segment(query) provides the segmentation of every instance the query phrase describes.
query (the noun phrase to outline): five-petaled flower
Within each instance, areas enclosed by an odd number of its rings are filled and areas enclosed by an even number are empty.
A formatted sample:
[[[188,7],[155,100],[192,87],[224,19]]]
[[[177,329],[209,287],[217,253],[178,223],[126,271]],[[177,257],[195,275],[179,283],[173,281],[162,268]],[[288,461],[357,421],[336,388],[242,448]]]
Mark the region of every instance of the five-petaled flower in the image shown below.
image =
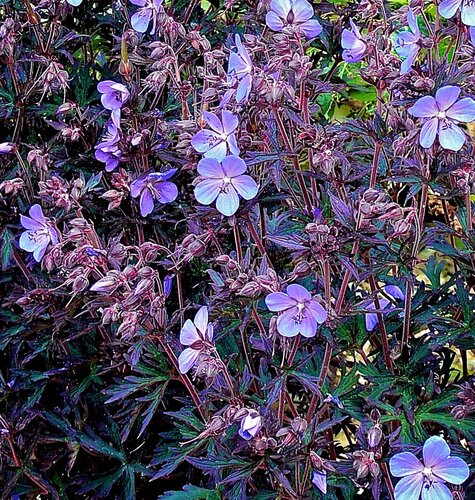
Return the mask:
[[[448,19],[452,18],[456,13],[459,9],[461,12],[461,19],[463,24],[470,26],[475,26],[475,6],[473,0],[443,0],[439,5],[438,10],[440,15],[445,18]]]
[[[262,426],[262,418],[256,410],[250,410],[248,414],[241,421],[239,432],[239,435],[244,439],[248,441],[255,437],[261,428]]]
[[[269,11],[266,16],[266,24],[272,31],[280,32],[288,26],[294,26],[304,34],[307,38],[311,39],[317,37],[322,31],[322,27],[318,21],[312,18],[314,14],[313,6],[306,0],[272,0]]]
[[[148,29],[151,20],[152,22],[152,27],[151,34],[153,35],[156,30],[156,21],[159,10],[164,0],[130,0],[132,4],[141,7],[131,16],[131,24],[134,30],[140,33],[145,33]]]
[[[394,285],[388,285],[384,287],[384,292],[388,295],[394,299],[399,299],[404,300],[405,297],[403,292],[400,289],[400,288]],[[371,332],[378,324],[378,313],[365,313],[365,322],[367,331]],[[380,298],[378,296],[378,301],[380,309],[390,311],[395,308],[393,302],[384,297]],[[367,309],[373,310],[377,308],[374,301],[368,305]]]
[[[200,161],[197,168],[198,172],[204,179],[197,184],[194,193],[198,202],[205,205],[209,205],[216,200],[216,207],[218,211],[227,216],[233,215],[239,209],[239,195],[246,200],[250,200],[256,196],[258,191],[258,186],[254,180],[249,175],[245,175],[247,168],[246,164],[242,159],[237,156],[225,156],[221,163],[213,158],[205,158]]]
[[[214,158],[220,162],[228,153],[234,155],[238,155],[240,151],[237,144],[235,133],[239,122],[238,117],[228,110],[222,110],[222,121],[213,113],[207,112],[203,112],[203,117],[212,130],[206,129],[201,130],[192,137],[191,143],[197,152],[203,153],[206,158]]]
[[[398,453],[391,458],[389,463],[392,476],[404,478],[397,483],[395,490],[396,500],[418,500],[422,496],[422,500],[452,500],[452,493],[445,483],[460,485],[469,477],[469,469],[467,465],[461,458],[449,456],[451,451],[444,439],[438,436],[431,436],[423,445],[423,464],[413,453],[407,452]]]
[[[97,87],[98,91],[102,94],[101,99],[102,105],[107,109],[112,111],[120,109],[123,105],[129,98],[130,94],[126,86],[122,84],[109,80],[106,80],[99,83]]]
[[[184,324],[180,333],[180,343],[185,346],[189,346],[182,351],[178,359],[180,373],[185,374],[194,366],[201,352],[206,348],[212,348],[213,332],[213,325],[208,323],[208,310],[206,306],[202,306],[196,314],[193,323],[189,318]]]
[[[106,133],[102,141],[95,146],[95,158],[99,161],[105,164],[105,171],[110,172],[117,168],[120,162],[122,155],[122,153],[118,145],[120,138],[119,130],[113,122],[109,122]]]
[[[401,67],[401,74],[404,74],[410,71],[417,57],[420,50],[419,39],[420,41],[420,32],[418,24],[417,16],[415,16],[413,10],[409,9],[407,16],[407,19],[409,27],[409,31],[403,31],[398,33],[395,42],[395,51],[403,60]]]
[[[34,258],[38,263],[42,260],[47,248],[51,244],[56,245],[58,242],[58,233],[45,218],[41,206],[36,204],[29,209],[29,216],[20,215],[22,226],[27,230],[20,236],[19,247],[28,252],[32,252]]]
[[[176,185],[168,180],[176,173],[177,169],[171,169],[165,172],[153,172],[144,174],[131,183],[131,196],[134,198],[140,196],[140,212],[143,217],[147,216],[153,211],[154,205],[154,200],[164,204],[173,202],[178,197],[178,190]]]
[[[465,132],[456,125],[460,122],[470,122],[475,120],[475,101],[470,98],[465,98],[458,100],[461,90],[458,86],[449,86],[441,87],[436,93],[435,98],[431,96],[426,96],[419,99],[408,111],[412,115],[419,118],[424,118],[425,122],[422,127],[419,142],[422,147],[426,148],[430,148],[433,144],[438,134],[440,145],[445,149],[455,151],[459,151],[462,147],[465,141]]]
[[[296,284],[287,285],[286,293],[280,292],[275,292],[268,295],[265,300],[267,306],[270,311],[283,313],[278,316],[277,323],[277,329],[280,334],[286,337],[293,337],[299,334],[299,333],[305,337],[311,337],[315,336],[318,325],[326,321],[327,317],[327,313],[318,300],[309,293],[307,289],[300,285]]]
[[[349,63],[354,63],[360,61],[364,57],[367,47],[358,28],[350,18],[351,31],[345,28],[342,33],[341,44],[343,49],[342,56],[343,60]]]
[[[252,79],[253,65],[248,52],[245,46],[241,42],[240,36],[236,33],[235,37],[235,41],[237,52],[231,52],[229,57],[228,66],[228,76],[230,77],[231,83],[238,82],[236,97],[236,101],[239,103],[247,101],[252,87]]]

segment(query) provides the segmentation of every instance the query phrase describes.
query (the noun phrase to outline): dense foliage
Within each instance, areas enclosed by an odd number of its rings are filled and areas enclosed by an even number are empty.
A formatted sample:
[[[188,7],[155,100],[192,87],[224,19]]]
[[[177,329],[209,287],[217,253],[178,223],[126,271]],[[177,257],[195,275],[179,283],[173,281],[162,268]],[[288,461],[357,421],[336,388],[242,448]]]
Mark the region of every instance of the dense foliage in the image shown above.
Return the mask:
[[[293,0],[0,0],[0,214],[1,218],[0,439],[0,498],[17,498],[312,499],[382,498],[439,500],[473,498],[475,443],[475,315],[474,146],[470,122],[475,121],[475,11],[472,0],[412,1],[410,6],[397,1]]]

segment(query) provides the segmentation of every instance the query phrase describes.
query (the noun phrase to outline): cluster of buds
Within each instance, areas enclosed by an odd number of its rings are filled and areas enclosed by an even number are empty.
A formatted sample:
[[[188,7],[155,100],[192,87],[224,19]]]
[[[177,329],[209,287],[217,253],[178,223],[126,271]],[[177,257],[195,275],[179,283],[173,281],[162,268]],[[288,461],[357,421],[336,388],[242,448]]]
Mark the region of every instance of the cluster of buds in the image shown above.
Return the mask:
[[[310,246],[313,257],[318,261],[323,261],[327,259],[330,254],[338,249],[340,245],[338,238],[339,231],[337,227],[321,223],[310,223],[305,227],[305,231],[308,236]]]
[[[190,234],[185,237],[181,244],[176,247],[174,254],[174,259],[175,261],[174,270],[180,270],[182,266],[189,264],[194,258],[205,254],[207,250],[209,242],[211,241],[211,233],[206,233],[200,235]]]
[[[8,56],[12,55],[14,50],[15,42],[16,35],[18,28],[13,18],[7,17],[4,22],[0,24],[0,52]]]
[[[76,204],[81,195],[82,190],[84,187],[84,180],[79,178],[70,183],[56,176],[45,181],[39,182],[40,191],[39,195],[49,202],[53,204],[55,207],[62,208],[66,211],[71,210],[72,206]]]
[[[51,61],[42,76],[42,83],[44,90],[43,95],[49,92],[57,90],[62,90],[65,95],[68,86],[69,76],[68,72],[64,69],[63,65],[57,62]]]
[[[29,165],[33,167],[39,173],[43,172],[47,172],[51,163],[51,159],[46,151],[38,149],[33,149],[28,153],[27,158]]]
[[[402,219],[404,212],[401,206],[394,202],[390,201],[389,197],[386,193],[370,188],[364,192],[358,204],[359,224],[359,229],[374,232],[378,231],[378,228],[373,223],[377,221],[384,221],[389,220],[393,221]]]
[[[475,379],[472,380],[461,385],[460,390],[458,397],[462,400],[462,404],[456,406],[452,409],[452,413],[456,419],[462,419],[472,414],[475,414]]]
[[[453,171],[452,175],[458,188],[465,193],[469,193],[475,191],[475,170],[471,164],[468,163]]]
[[[290,427],[285,427],[281,429],[276,433],[276,437],[283,439],[280,444],[280,448],[291,447],[301,443],[303,435],[307,429],[309,423],[304,419],[300,417],[297,417],[292,420]]]
[[[4,193],[6,195],[17,195],[19,191],[23,189],[24,185],[24,181],[20,178],[15,178],[13,179],[7,180],[1,183],[0,184],[0,191]]]

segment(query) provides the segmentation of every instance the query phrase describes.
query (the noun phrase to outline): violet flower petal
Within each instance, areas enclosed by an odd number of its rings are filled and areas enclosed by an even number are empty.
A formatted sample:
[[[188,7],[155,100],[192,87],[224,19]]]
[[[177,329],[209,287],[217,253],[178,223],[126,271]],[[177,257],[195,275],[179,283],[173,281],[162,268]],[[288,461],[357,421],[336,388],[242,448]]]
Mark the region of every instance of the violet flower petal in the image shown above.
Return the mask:
[[[449,457],[440,461],[432,467],[432,472],[438,477],[452,484],[458,485],[464,483],[470,475],[470,472],[468,467],[464,460],[458,457]]]
[[[257,184],[251,176],[247,175],[241,175],[236,177],[232,180],[232,184],[240,196],[246,200],[251,200],[257,195],[259,188]]]
[[[131,24],[133,29],[139,33],[144,33],[147,31],[152,15],[151,9],[144,9],[138,11],[132,15],[131,20]]]
[[[283,30],[284,26],[282,19],[273,11],[269,11],[266,15],[266,25],[273,31],[280,32]]]
[[[164,204],[173,202],[177,198],[178,194],[178,189],[176,185],[172,182],[165,181],[158,184],[161,184],[155,188],[159,191],[160,195],[157,202]]]
[[[470,122],[475,120],[475,101],[470,98],[463,98],[457,102],[452,105],[446,112],[446,116],[451,119],[456,120],[460,122]]]
[[[186,348],[185,350],[181,352],[178,358],[179,370],[181,374],[186,374],[195,364],[198,358],[200,351],[190,348]]]
[[[320,35],[323,29],[321,25],[317,20],[313,19],[311,19],[299,25],[300,28],[308,39],[312,39],[315,38]]]
[[[202,334],[202,338],[205,338],[208,325],[208,310],[206,306],[202,306],[198,311],[195,316],[194,321],[194,323],[199,332]]]
[[[397,500],[419,500],[422,488],[424,481],[424,476],[422,473],[405,476],[397,483],[395,489],[395,495]]]
[[[293,337],[299,334],[300,329],[299,325],[294,318],[299,312],[297,307],[293,307],[283,312],[277,319],[277,329],[280,334],[286,337]]]
[[[221,191],[222,184],[222,180],[216,179],[205,179],[198,184],[197,184],[194,190],[194,194],[197,201],[201,204],[206,205],[210,205],[217,198]]]
[[[390,459],[389,464],[390,470],[392,475],[396,477],[402,477],[415,474],[422,473],[424,466],[420,461],[413,453],[407,452],[403,452],[395,455]]]
[[[296,301],[283,292],[273,292],[265,297],[265,302],[269,310],[273,312],[278,312],[283,311],[292,307],[296,306]]]
[[[422,500],[453,500],[453,496],[449,488],[445,484],[441,482],[434,481],[430,483],[425,482],[422,489],[421,494]]]
[[[439,121],[438,119],[434,117],[429,120],[423,124],[420,134],[419,142],[422,147],[426,148],[430,148],[433,144],[435,140],[437,133],[438,129]]]
[[[142,190],[142,191],[140,199],[140,211],[142,216],[145,217],[150,214],[153,210],[154,206],[154,200],[152,194],[148,188],[146,188]]]
[[[313,474],[312,481],[313,485],[325,495],[326,495],[327,491],[327,473],[324,471],[314,471]]]
[[[223,126],[221,122],[217,116],[213,113],[204,111],[202,114],[206,122],[216,133],[221,134],[224,132]]]
[[[180,343],[187,346],[191,345],[196,341],[200,340],[200,337],[193,322],[189,319],[187,319],[184,324],[180,332]]]
[[[306,0],[294,0],[291,5],[291,9],[294,15],[294,23],[304,23],[312,18],[314,14],[314,10],[311,4]]]
[[[217,210],[226,216],[231,216],[238,210],[239,206],[239,198],[237,193],[233,186],[229,184],[227,191],[219,193],[217,198],[216,205]]]
[[[291,284],[287,286],[286,292],[289,296],[290,297],[299,302],[302,302],[307,301],[312,299],[311,295],[306,288],[298,284]]]
[[[413,106],[408,109],[408,111],[412,116],[420,118],[428,118],[435,117],[439,111],[436,101],[432,96],[426,96],[419,99]]]
[[[462,0],[443,0],[439,5],[438,10],[440,15],[445,18],[448,19],[452,18],[456,13],[462,4]]]
[[[225,174],[221,165],[216,159],[212,158],[204,158],[200,160],[197,166],[197,170],[200,175],[204,177],[218,179],[222,179],[225,175]]]
[[[224,158],[221,163],[222,165],[222,171],[224,172],[224,176],[226,176],[230,178],[234,178],[240,176],[246,172],[247,166],[245,162],[239,157],[235,155],[229,155]]]
[[[437,102],[438,107],[440,111],[445,111],[449,109],[457,100],[460,94],[461,90],[458,86],[452,86],[448,85],[450,86],[445,86],[437,90],[435,98]]]
[[[445,149],[455,151],[459,151],[463,146],[465,142],[466,137],[464,131],[452,122],[446,121],[440,121],[438,127],[439,141],[441,146]]]

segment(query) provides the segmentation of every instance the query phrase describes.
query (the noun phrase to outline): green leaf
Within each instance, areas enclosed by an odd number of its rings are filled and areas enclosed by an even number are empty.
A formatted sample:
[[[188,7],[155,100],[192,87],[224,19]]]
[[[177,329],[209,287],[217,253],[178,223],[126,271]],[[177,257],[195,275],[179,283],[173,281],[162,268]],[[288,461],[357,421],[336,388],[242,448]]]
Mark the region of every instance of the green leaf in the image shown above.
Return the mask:
[[[191,485],[186,485],[183,487],[183,491],[169,491],[162,495],[157,498],[160,500],[219,500],[223,497],[215,490],[211,490],[198,487]]]

